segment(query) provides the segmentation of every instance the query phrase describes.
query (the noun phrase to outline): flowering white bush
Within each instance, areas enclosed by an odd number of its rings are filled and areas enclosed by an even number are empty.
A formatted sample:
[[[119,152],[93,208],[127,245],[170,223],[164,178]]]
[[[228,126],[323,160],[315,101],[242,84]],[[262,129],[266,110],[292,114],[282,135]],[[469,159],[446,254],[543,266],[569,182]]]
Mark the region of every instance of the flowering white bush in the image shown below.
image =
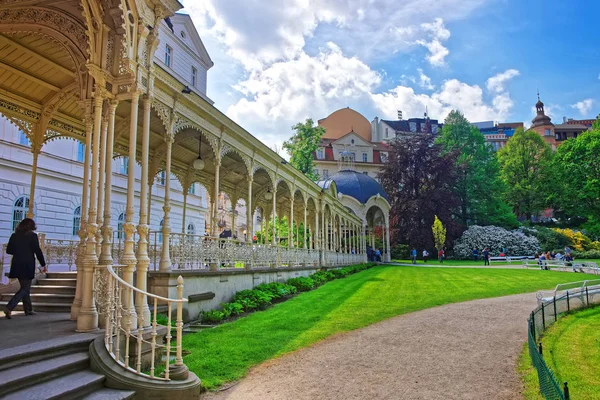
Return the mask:
[[[491,256],[498,256],[505,248],[505,254],[509,256],[526,256],[533,255],[540,248],[538,239],[534,237],[529,236],[518,230],[509,231],[503,228],[494,226],[480,226],[474,225],[464,232],[462,236],[456,240],[453,248],[455,257],[461,259],[467,259],[472,258],[473,249],[477,249],[481,257],[483,249],[487,247]]]

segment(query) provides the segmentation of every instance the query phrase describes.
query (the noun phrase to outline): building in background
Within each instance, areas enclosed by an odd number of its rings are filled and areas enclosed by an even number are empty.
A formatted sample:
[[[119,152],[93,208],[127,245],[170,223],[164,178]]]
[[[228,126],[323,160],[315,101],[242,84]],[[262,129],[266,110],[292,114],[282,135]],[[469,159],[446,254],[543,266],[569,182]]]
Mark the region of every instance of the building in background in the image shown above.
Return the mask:
[[[471,125],[477,127],[484,136],[487,143],[491,146],[494,151],[498,151],[505,146],[510,137],[514,135],[516,129],[525,127],[522,122],[499,123],[492,121],[473,122]]]
[[[318,125],[325,128],[325,133],[317,150],[313,156],[315,163],[315,171],[320,178],[325,180],[338,171],[342,152],[346,152],[354,159],[354,170],[377,179],[381,168],[388,158],[390,146],[386,143],[374,140],[371,124],[363,115],[350,108],[344,108],[334,112],[327,117],[318,121]]]

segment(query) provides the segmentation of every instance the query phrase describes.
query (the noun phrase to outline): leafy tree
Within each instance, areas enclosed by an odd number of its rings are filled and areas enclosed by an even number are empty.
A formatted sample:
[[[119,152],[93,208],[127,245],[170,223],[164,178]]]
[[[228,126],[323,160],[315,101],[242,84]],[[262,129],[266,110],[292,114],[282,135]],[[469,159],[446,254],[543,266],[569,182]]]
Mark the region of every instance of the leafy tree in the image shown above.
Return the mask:
[[[519,127],[514,135],[498,153],[498,157],[501,167],[501,176],[507,187],[505,194],[506,201],[511,206],[518,217],[525,219],[537,214],[548,205],[548,193],[554,189],[550,184],[550,170],[552,158],[552,150],[539,134],[533,131],[525,131]]]
[[[576,138],[567,140],[557,148],[552,165],[554,194],[552,198],[555,204],[565,213],[572,216],[579,216],[587,218],[589,226],[599,226],[600,220],[600,119],[594,123],[591,131],[584,132]]]
[[[443,225],[440,219],[435,214],[434,218],[434,222],[432,227],[432,231],[434,239],[435,247],[439,250],[443,248],[446,242],[446,229]]]
[[[318,177],[314,172],[313,154],[317,151],[320,141],[325,132],[324,128],[320,126],[314,126],[313,119],[308,119],[303,123],[299,123],[291,128],[296,131],[289,140],[283,143],[283,148],[291,155],[290,164],[299,170],[311,179],[316,181]]]
[[[455,189],[460,201],[459,217],[463,224],[498,225],[505,227],[516,227],[518,223],[509,206],[504,202],[503,197],[505,189],[504,183],[500,178],[498,162],[491,148],[486,143],[484,137],[477,128],[472,126],[460,111],[451,111],[444,123],[442,133],[435,142],[442,146],[445,152],[457,153],[456,164],[458,171],[458,181]]]
[[[455,153],[443,153],[442,146],[434,144],[434,135],[417,135],[406,138],[397,139],[392,142],[388,161],[383,168],[380,176],[382,184],[389,196],[391,205],[390,222],[392,242],[429,249],[434,249],[431,227],[436,215],[446,222],[449,241],[459,237],[465,227],[454,217],[460,203],[454,191],[457,181]]]

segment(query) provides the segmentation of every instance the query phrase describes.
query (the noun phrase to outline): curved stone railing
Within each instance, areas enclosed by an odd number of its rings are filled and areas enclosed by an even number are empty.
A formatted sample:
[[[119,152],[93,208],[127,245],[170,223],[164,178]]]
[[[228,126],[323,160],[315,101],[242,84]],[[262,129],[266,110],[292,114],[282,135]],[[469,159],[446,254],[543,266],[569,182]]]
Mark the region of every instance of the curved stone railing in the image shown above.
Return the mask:
[[[177,374],[173,379],[180,380],[187,378],[187,367],[183,364],[182,353],[183,306],[188,300],[183,298],[183,278],[179,276],[177,282],[177,299],[172,299],[159,296],[138,289],[121,278],[115,268],[120,272],[123,268],[119,266],[106,266],[105,282],[97,283],[98,301],[104,314],[105,322],[105,346],[112,358],[125,369],[138,375],[154,380],[170,380],[173,373]],[[144,312],[139,312],[134,319],[133,297],[140,294],[148,299],[151,306],[150,315],[151,322],[144,316]],[[165,344],[160,344],[157,339],[162,334],[157,320],[159,303],[167,305],[166,331],[163,327]],[[172,333],[173,325],[172,310],[174,305],[176,309],[176,316],[174,328],[176,336],[176,345],[172,346]],[[164,370],[161,375],[157,377],[156,370],[161,367],[160,362],[164,358]],[[173,347],[175,348],[175,358],[173,366],[171,362]],[[149,346],[149,359],[143,360],[148,353]],[[132,357],[134,366],[130,366]],[[132,344],[135,348],[131,351]]]

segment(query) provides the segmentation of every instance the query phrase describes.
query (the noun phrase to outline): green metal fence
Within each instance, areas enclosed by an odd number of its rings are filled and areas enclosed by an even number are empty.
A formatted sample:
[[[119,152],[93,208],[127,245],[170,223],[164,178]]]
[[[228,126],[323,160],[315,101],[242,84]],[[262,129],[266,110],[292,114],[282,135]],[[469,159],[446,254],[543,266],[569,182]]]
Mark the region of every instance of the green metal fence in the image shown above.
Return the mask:
[[[528,321],[528,347],[533,366],[537,369],[540,392],[546,400],[570,400],[568,384],[565,382],[561,385],[553,372],[548,367],[543,357],[543,351],[542,344],[538,340],[545,330],[562,316],[570,311],[586,307],[595,304],[600,304],[600,286],[588,286],[570,291],[567,291],[560,295],[546,298],[540,298],[540,305],[532,312]]]

